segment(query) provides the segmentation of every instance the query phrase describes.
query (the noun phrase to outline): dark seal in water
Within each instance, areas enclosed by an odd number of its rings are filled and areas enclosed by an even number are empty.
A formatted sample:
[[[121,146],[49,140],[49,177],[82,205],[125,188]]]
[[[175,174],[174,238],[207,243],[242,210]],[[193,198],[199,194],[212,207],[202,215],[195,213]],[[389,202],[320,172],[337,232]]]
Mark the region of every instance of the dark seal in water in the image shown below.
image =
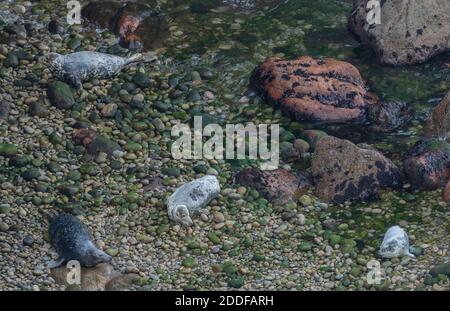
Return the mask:
[[[111,257],[96,247],[92,241],[90,232],[86,225],[82,223],[79,219],[72,215],[68,214],[60,214],[52,219],[49,228],[49,235],[51,244],[57,251],[59,255],[59,258],[49,264],[49,268],[54,268],[70,260],[77,260],[81,266],[88,267],[92,267],[102,262],[111,262]]]

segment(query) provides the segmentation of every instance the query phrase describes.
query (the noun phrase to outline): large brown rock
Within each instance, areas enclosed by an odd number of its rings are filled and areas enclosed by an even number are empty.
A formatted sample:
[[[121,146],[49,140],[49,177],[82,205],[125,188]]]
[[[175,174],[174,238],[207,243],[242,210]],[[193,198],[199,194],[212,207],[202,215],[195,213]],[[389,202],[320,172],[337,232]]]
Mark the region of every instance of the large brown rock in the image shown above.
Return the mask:
[[[255,86],[267,100],[277,105],[285,112],[292,115],[299,120],[330,122],[353,121],[365,119],[366,109],[378,102],[377,96],[369,91],[366,83],[361,76],[357,68],[346,62],[330,59],[319,60],[308,56],[304,56],[294,60],[285,60],[273,58],[268,59],[255,70],[252,79]]]
[[[448,139],[450,136],[450,93],[448,93],[446,97],[436,106],[432,113],[431,117],[428,121],[426,132],[426,136],[430,137],[434,136],[443,139]]]
[[[59,267],[51,270],[51,276],[55,279],[56,283],[67,287],[67,290],[84,291],[114,291],[131,289],[130,288],[133,284],[140,276],[136,274],[122,274],[114,269],[112,265],[105,263],[100,263],[96,267],[88,268],[81,267],[81,274],[80,278],[81,284],[77,285],[72,285],[67,282],[67,277],[70,270],[64,266]]]
[[[358,146],[349,141],[330,136],[326,136],[319,140],[316,146],[311,165],[311,170],[313,181],[315,185],[315,192],[316,196],[327,202],[336,203],[340,204],[346,201],[354,201],[367,200],[378,197],[379,190],[386,187],[393,188],[399,188],[402,184],[402,176],[401,172],[397,166],[379,152],[371,147],[366,145],[362,145]]]
[[[412,187],[416,189],[434,190],[445,186],[447,180],[450,176],[450,144],[444,141],[436,139],[427,139],[417,142],[408,153],[404,162],[404,167],[405,173]]]
[[[365,44],[373,49],[382,63],[396,65],[421,63],[440,53],[450,50],[450,0],[402,0],[380,1],[380,24],[368,23],[367,18],[368,12],[367,5],[370,0],[357,0],[354,10],[349,19],[349,27],[361,40]]]
[[[256,190],[264,197],[270,201],[278,203],[282,203],[306,193],[310,186],[308,177],[302,174],[297,174],[287,170],[283,169],[269,170],[265,171],[257,168],[249,168],[241,171],[234,176],[234,182]]]

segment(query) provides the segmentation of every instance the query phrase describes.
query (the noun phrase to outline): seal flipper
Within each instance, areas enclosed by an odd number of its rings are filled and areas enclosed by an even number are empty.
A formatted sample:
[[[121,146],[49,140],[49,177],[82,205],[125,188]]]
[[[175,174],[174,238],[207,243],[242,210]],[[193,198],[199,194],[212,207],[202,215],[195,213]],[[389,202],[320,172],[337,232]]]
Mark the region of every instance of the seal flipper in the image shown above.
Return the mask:
[[[133,55],[127,59],[125,64],[127,65],[132,63],[137,62],[143,59],[143,55],[140,53],[138,53]]]
[[[47,266],[50,269],[56,268],[63,264],[66,260],[63,256],[59,256],[61,257],[58,257],[58,259],[50,261]]]

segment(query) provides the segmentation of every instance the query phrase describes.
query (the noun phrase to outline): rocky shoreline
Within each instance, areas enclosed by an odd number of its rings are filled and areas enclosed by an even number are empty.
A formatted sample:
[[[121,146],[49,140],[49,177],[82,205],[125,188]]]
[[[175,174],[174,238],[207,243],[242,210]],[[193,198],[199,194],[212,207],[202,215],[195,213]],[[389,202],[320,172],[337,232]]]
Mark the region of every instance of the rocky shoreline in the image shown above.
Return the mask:
[[[300,112],[295,119],[272,107],[247,87],[253,71],[269,56],[290,60],[294,58],[274,52],[281,43],[267,53],[258,46],[253,59],[241,61],[242,55],[232,53],[236,46],[255,44],[253,37],[238,37],[249,11],[235,17],[236,1],[227,1],[232,7],[211,8],[186,4],[176,8],[173,20],[168,17],[163,49],[144,51],[144,62],[130,65],[114,78],[89,80],[80,91],[63,82],[55,80],[47,65],[50,51],[65,54],[83,50],[97,51],[124,56],[129,52],[118,39],[121,30],[66,25],[63,15],[57,17],[54,9],[64,1],[0,3],[0,12],[9,12],[10,19],[0,19],[0,290],[77,290],[81,289],[160,290],[448,290],[450,211],[443,189],[448,180],[448,143],[443,140],[446,129],[445,99],[429,121],[431,134],[423,136],[415,118],[411,123],[411,112],[397,105],[391,114],[383,103],[379,111],[366,112],[368,98],[373,106],[380,100],[343,60],[326,67],[329,73],[338,67],[352,74],[334,75],[324,74],[331,88],[346,80],[336,97],[325,96],[319,82],[313,84],[315,106],[336,104],[333,108],[349,107],[358,112],[345,120],[364,118],[364,125],[385,128],[387,136],[405,132],[414,137],[407,143],[409,151],[391,158],[391,149],[376,150],[372,145],[354,143],[340,136],[320,130],[305,121],[343,121],[339,118],[305,120],[305,92],[293,83],[304,83],[321,64],[300,73],[288,83],[284,71],[271,77],[283,80],[281,85],[292,92],[282,94],[270,93],[271,83],[262,85],[278,105],[290,105]],[[241,122],[278,123],[282,125],[280,150],[282,161],[280,169],[270,173],[222,160],[174,160],[170,153],[172,125],[190,122],[193,115],[201,115],[211,123]],[[66,285],[59,271],[51,271],[45,265],[57,255],[49,243],[47,217],[56,211],[76,214],[92,231],[95,244],[113,258],[111,265],[85,271],[95,276],[79,288]],[[206,174],[217,176],[222,189],[219,196],[196,216],[192,227],[184,227],[169,220],[165,200],[180,185]],[[417,258],[380,259],[377,253],[386,228],[397,223],[407,230]],[[207,16],[203,11],[216,14],[199,28],[229,25],[236,32],[215,44],[208,31],[203,34],[212,42],[204,60],[197,56],[203,49],[202,42],[189,54],[184,31]],[[382,283],[374,285],[367,283],[367,262],[379,259],[382,270]],[[311,29],[312,25],[304,21],[297,24],[296,34],[285,30],[285,41]],[[362,76],[369,77],[367,68],[361,66]],[[446,85],[438,90],[440,94],[450,91]],[[265,6],[271,1],[256,1]],[[375,94],[385,95],[378,87]],[[133,28],[128,19],[124,26]],[[432,137],[440,136],[437,145]]]

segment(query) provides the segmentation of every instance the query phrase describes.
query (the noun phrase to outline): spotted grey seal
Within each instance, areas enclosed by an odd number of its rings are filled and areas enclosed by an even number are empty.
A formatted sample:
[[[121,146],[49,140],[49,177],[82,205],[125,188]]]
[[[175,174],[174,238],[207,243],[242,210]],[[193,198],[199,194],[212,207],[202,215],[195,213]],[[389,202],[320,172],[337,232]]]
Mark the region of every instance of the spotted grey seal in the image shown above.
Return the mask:
[[[111,262],[111,257],[96,247],[92,242],[90,232],[86,225],[81,222],[78,218],[70,214],[61,214],[54,217],[50,220],[49,233],[50,241],[53,247],[57,250],[59,257],[58,259],[49,263],[48,267],[53,268],[57,267],[65,262],[72,260],[77,260],[81,266],[88,267],[92,267],[101,262]]]
[[[409,238],[405,231],[401,227],[397,226],[394,226],[389,228],[385,235],[379,251],[379,255],[384,258],[391,258],[404,256],[415,257],[414,255],[410,253],[409,244]]]
[[[82,51],[64,55],[56,53],[49,53],[50,64],[49,68],[55,77],[71,84],[79,90],[82,86],[82,82],[95,77],[100,79],[104,78],[108,78],[113,76],[120,72],[123,67],[131,63],[136,62],[142,59],[142,54],[136,54],[128,58],[103,53],[88,51]]]
[[[196,179],[181,186],[167,199],[168,213],[170,219],[186,226],[190,226],[194,223],[190,217],[203,208],[211,201],[219,195],[220,191],[220,185],[218,179],[212,175],[207,175],[203,177]]]

